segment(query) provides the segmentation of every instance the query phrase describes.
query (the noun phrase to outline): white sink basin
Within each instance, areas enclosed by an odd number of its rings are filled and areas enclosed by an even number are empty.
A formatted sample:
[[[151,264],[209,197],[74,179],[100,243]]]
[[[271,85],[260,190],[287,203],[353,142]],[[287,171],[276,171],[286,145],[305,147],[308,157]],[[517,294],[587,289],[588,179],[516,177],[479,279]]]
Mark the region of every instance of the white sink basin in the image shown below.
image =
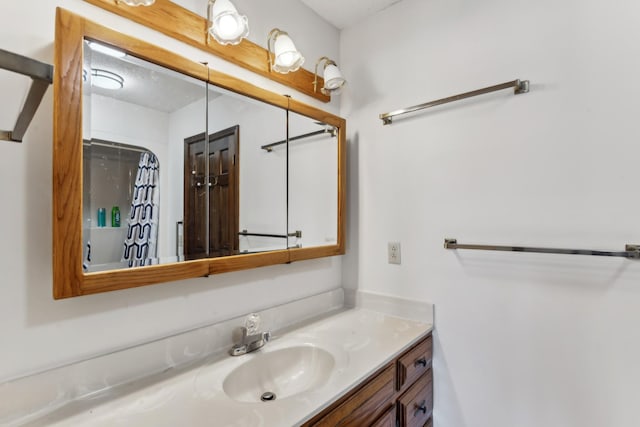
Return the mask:
[[[335,359],[330,353],[321,348],[309,345],[282,348],[271,351],[264,349],[259,352],[240,357],[251,357],[251,359],[236,368],[227,375],[223,382],[223,390],[232,399],[242,402],[260,402],[262,397],[265,393],[272,393],[276,396],[272,400],[279,400],[321,387],[330,377],[335,365]]]

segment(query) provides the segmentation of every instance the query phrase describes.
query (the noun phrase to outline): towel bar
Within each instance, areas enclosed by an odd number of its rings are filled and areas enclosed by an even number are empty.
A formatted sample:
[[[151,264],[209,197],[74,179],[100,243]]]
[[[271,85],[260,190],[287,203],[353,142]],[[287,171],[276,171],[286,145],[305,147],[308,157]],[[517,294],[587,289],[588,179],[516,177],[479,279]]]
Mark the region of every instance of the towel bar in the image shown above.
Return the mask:
[[[632,259],[640,259],[640,245],[627,244],[624,251],[606,251],[594,250],[572,249],[549,248],[535,247],[511,246],[486,245],[468,244],[458,244],[456,239],[446,238],[444,244],[444,249],[459,249],[482,250],[521,252],[556,254],[587,255],[596,256],[622,257]]]

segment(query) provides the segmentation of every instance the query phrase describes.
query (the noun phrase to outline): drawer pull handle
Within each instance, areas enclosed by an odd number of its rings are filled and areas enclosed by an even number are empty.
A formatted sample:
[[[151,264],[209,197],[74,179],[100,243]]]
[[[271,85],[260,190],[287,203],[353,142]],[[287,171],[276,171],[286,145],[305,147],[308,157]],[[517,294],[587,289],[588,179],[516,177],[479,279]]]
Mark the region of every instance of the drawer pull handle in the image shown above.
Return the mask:
[[[420,367],[418,366],[426,367],[427,365],[427,361],[425,357],[419,359],[414,362],[414,367]]]
[[[414,417],[417,417],[421,411],[423,415],[427,413],[426,400],[424,400],[418,404],[414,404],[416,409],[415,408]]]

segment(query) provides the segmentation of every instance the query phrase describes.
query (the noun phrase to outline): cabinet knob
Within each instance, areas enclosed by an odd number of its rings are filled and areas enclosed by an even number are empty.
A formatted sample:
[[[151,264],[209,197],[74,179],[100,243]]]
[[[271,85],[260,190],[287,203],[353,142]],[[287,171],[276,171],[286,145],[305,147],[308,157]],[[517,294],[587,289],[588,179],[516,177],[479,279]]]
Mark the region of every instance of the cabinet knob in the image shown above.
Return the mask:
[[[423,415],[427,413],[426,400],[424,400],[418,404],[416,402],[415,406],[414,417],[418,416],[421,411]]]
[[[426,367],[427,365],[427,361],[425,357],[419,359],[414,362],[414,367],[420,367],[418,366]]]

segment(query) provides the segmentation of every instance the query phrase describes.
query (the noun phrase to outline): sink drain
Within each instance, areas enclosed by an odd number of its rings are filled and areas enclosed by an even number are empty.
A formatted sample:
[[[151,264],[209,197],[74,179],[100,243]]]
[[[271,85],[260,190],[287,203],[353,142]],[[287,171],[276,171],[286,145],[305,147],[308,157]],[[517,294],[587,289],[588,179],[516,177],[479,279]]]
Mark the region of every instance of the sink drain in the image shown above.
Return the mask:
[[[272,401],[276,399],[276,397],[275,393],[271,392],[266,392],[261,395],[261,401]]]

